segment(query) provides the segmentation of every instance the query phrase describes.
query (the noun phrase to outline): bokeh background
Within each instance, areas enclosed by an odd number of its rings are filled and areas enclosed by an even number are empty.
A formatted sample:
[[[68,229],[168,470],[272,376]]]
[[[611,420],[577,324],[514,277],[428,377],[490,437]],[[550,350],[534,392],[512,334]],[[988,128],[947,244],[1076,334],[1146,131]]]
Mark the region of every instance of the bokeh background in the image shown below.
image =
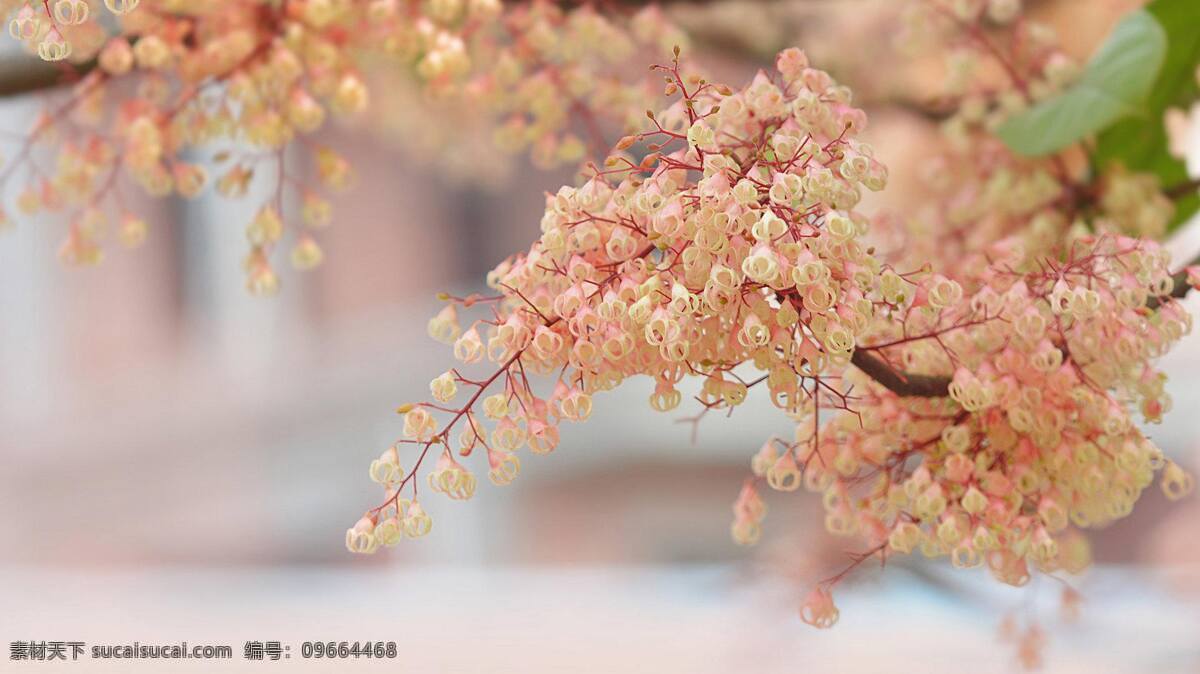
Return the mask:
[[[753,452],[770,433],[789,431],[785,420],[754,399],[729,418],[705,418],[694,437],[684,411],[661,416],[647,408],[647,381],[599,397],[590,423],[564,427],[561,447],[550,457],[527,457],[520,478],[507,489],[484,484],[467,505],[427,497],[435,528],[429,537],[368,558],[348,554],[342,544],[345,529],[381,496],[366,475],[367,464],[401,432],[395,404],[426,397],[428,381],[447,367],[451,354],[424,334],[437,291],[474,291],[488,268],[535,237],[546,191],[570,179],[570,172],[549,173],[487,153],[478,162],[448,162],[395,124],[329,131],[322,140],[342,150],[358,168],[357,186],[335,204],[335,225],[321,236],[327,262],[310,274],[285,272],[279,297],[249,297],[240,274],[244,225],[260,203],[253,194],[236,203],[213,198],[148,203],[150,239],[135,252],[112,246],[103,265],[80,270],[61,267],[55,253],[64,227],[51,219],[22,221],[0,237],[0,639],[225,643],[234,645],[234,662],[79,663],[28,667],[139,671],[386,668],[406,672],[733,672],[1013,671],[1018,661],[1001,623],[1038,624],[1046,632],[1045,672],[1200,672],[1200,508],[1196,498],[1169,505],[1156,487],[1147,491],[1133,516],[1095,535],[1098,568],[1073,581],[1085,598],[1078,619],[1064,619],[1058,582],[1042,578],[1022,592],[998,587],[984,574],[913,562],[859,572],[838,597],[843,619],[830,632],[816,632],[799,622],[796,609],[808,583],[840,568],[854,543],[826,537],[815,496],[773,494],[763,545],[748,552],[729,539],[730,508]],[[753,71],[730,17],[761,11],[776,31],[757,51],[796,41],[851,85],[866,75],[859,59],[838,60],[836,40],[867,47],[886,30],[873,11],[880,1],[798,1],[710,10],[709,24],[739,56],[712,63],[733,81]],[[1166,359],[1176,409],[1151,434],[1180,464],[1199,467],[1200,336],[1193,335]],[[1045,0],[1037,8],[1058,25],[1069,49],[1084,59],[1120,12],[1136,2]],[[895,176],[903,176],[929,128],[913,114],[870,102],[871,138]],[[297,649],[303,640],[397,641],[397,662],[303,663]],[[269,638],[293,645],[289,663],[243,663],[241,643]],[[40,102],[35,97],[0,102],[0,129],[27,127]],[[1180,260],[1200,251],[1200,235],[1171,242]],[[1190,139],[1200,157],[1200,131]]]

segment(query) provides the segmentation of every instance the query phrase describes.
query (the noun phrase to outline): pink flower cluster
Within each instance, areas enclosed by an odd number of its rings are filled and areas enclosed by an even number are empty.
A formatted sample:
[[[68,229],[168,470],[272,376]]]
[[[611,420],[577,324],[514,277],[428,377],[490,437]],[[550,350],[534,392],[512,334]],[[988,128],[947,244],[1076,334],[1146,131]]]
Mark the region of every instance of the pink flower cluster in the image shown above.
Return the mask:
[[[465,420],[458,451],[466,455],[483,445],[495,465],[526,443],[539,452],[551,451],[558,442],[556,423],[587,418],[593,393],[613,388],[632,375],[648,375],[657,382],[649,404],[660,412],[674,409],[683,397],[676,385],[686,376],[704,377],[705,398],[734,406],[745,399],[749,385],[733,369],[749,361],[767,372],[772,397],[782,409],[797,410],[826,372],[837,372],[848,362],[856,341],[873,319],[874,305],[868,298],[879,268],[859,239],[868,222],[854,210],[863,189],[882,189],[887,171],[855,137],[866,117],[849,104],[849,93],[793,50],[781,55],[776,77],[761,74],[740,93],[680,75],[678,67],[663,69],[680,100],[653,117],[653,130],[624,139],[602,169],[579,187],[565,187],[547,198],[540,239],[527,254],[511,257],[489,275],[489,285],[501,293],[487,302],[492,314],[459,329],[455,304],[431,321],[431,333],[453,343],[456,357],[468,365],[486,358],[501,366],[489,379],[471,381],[455,369],[432,383],[435,398],[460,384],[475,391],[462,409],[429,402],[406,412],[406,441],[439,446],[449,455],[450,426]],[[489,438],[471,406],[496,381],[503,387],[483,401],[484,414],[497,423]],[[557,373],[552,393],[543,398],[534,393],[526,375]],[[430,411],[451,413],[451,422],[439,428]],[[641,142],[649,153],[638,159],[627,152]],[[409,474],[399,483],[416,485]]]
[[[545,454],[558,445],[557,423],[587,419],[595,395],[640,374],[654,379],[650,407],[669,412],[682,401],[679,383],[687,376],[701,380],[700,402],[707,409],[737,407],[762,383],[772,403],[798,422],[793,440],[769,440],[756,455],[734,507],[733,537],[743,545],[757,541],[767,510],[758,487],[790,492],[802,486],[822,494],[830,532],[864,538],[871,547],[854,561],[909,552],[949,556],[957,567],[985,564],[1005,583],[1024,584],[1033,569],[1078,571],[1089,562],[1086,541],[1077,531],[1124,516],[1160,469],[1169,495],[1185,492],[1182,475],[1136,427],[1132,414],[1156,421],[1170,405],[1152,361],[1191,328],[1189,316],[1169,297],[1176,290],[1164,254],[1154,243],[1109,235],[1081,239],[1061,261],[1031,253],[1014,240],[1001,241],[951,277],[927,269],[903,272],[880,260],[864,241],[871,220],[856,210],[864,191],[884,188],[888,172],[858,135],[867,121],[845,90],[793,48],[778,55],[776,73],[761,73],[740,92],[680,73],[678,63],[661,69],[677,102],[650,117],[649,130],[626,138],[585,182],[547,196],[540,237],[527,252],[504,261],[487,278],[496,296],[456,298],[430,322],[430,334],[450,344],[463,365],[490,360],[498,369],[476,380],[453,368],[430,382],[434,402],[405,405],[405,440],[419,449],[412,472],[396,471],[383,480],[388,498],[364,520],[382,522],[416,503],[418,470],[431,450],[441,455],[428,482],[454,499],[471,496],[475,478],[455,457],[485,451],[493,483],[506,484],[517,474],[521,446]],[[829,590],[846,572],[818,584],[803,607],[804,620],[824,628],[838,619]],[[460,327],[458,310],[484,306],[488,314]],[[536,394],[529,375],[551,376],[548,394]],[[467,401],[452,406],[462,388]]]
[[[1046,259],[1033,269],[1017,247],[994,246],[990,265],[982,260],[970,292],[961,300],[941,307],[934,299],[937,284],[920,288],[902,319],[880,327],[860,348],[912,373],[949,375],[948,398],[903,397],[855,374],[862,385],[852,415],[843,415],[819,430],[799,426],[794,443],[769,443],[755,459],[754,470],[773,486],[802,465],[805,487],[822,493],[829,531],[862,537],[880,555],[918,551],[929,557],[948,556],[956,567],[986,565],[998,580],[1019,586],[1029,580],[1031,570],[1079,572],[1090,560],[1087,543],[1078,530],[1103,525],[1130,513],[1139,496],[1161,470],[1163,491],[1174,498],[1186,493],[1190,479],[1139,430],[1134,415],[1156,422],[1171,404],[1163,388],[1166,376],[1151,363],[1191,328],[1191,316],[1171,300],[1152,310],[1147,301],[1168,295],[1174,287],[1164,252],[1150,242],[1108,236],[1079,244],[1071,257],[1061,263]]]

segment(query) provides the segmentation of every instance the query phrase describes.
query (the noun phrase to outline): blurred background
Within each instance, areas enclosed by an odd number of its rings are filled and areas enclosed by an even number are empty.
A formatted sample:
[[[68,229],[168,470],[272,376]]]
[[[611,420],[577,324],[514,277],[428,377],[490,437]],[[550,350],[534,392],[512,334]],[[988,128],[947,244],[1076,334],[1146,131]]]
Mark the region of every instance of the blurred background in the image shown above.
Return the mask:
[[[1047,636],[1045,672],[1200,672],[1200,508],[1195,497],[1169,506],[1156,487],[1147,490],[1132,517],[1094,535],[1098,567],[1077,583],[1085,599],[1078,620],[1063,619],[1059,584],[1043,578],[1025,592],[1000,588],[983,574],[906,561],[884,574],[865,567],[838,597],[843,619],[834,630],[818,633],[799,622],[796,609],[809,583],[840,568],[853,544],[824,535],[819,504],[811,494],[768,495],[771,512],[760,548],[740,549],[729,540],[730,505],[762,439],[789,426],[765,401],[751,401],[729,418],[705,418],[698,430],[648,409],[646,381],[599,397],[590,423],[564,426],[561,447],[551,457],[526,457],[520,478],[507,489],[484,484],[469,504],[426,498],[435,525],[431,536],[370,557],[352,556],[343,547],[344,530],[381,496],[366,476],[367,463],[401,434],[396,404],[427,397],[428,381],[450,364],[449,350],[425,335],[437,291],[477,291],[488,268],[534,239],[545,192],[571,180],[570,173],[537,171],[517,160],[483,176],[447,171],[403,132],[340,129],[320,139],[346,154],[359,172],[356,187],[335,204],[335,225],[321,235],[327,262],[311,273],[284,272],[282,292],[270,300],[247,295],[239,268],[245,249],[242,231],[261,199],[172,201],[143,204],[152,228],[142,249],[110,247],[107,261],[95,268],[67,269],[55,261],[63,223],[27,219],[0,234],[0,617],[1,639],[226,642],[273,639],[293,644],[292,668],[390,667],[393,671],[791,671],[814,666],[830,672],[1015,670],[1018,658],[1000,629],[1004,619],[1041,626]],[[1200,337],[1193,335],[1165,359],[1175,411],[1150,433],[1178,462],[1197,469]],[[863,45],[879,30],[867,1],[795,1],[795,22],[776,39],[807,46],[818,66],[829,35],[862,35]],[[928,128],[909,112],[868,104],[871,141],[897,177]],[[1073,23],[1061,33],[1072,51],[1084,59],[1128,2],[1038,2],[1052,21],[1060,9]],[[329,665],[297,661],[300,640],[397,640],[399,661]],[[0,102],[0,129],[24,129],[40,102],[34,97]],[[734,82],[752,71],[750,58],[714,63]],[[159,663],[140,669],[210,671],[211,663]],[[1179,260],[1200,251],[1200,235],[1174,241]],[[840,72],[831,50],[832,70],[853,87],[853,63]]]

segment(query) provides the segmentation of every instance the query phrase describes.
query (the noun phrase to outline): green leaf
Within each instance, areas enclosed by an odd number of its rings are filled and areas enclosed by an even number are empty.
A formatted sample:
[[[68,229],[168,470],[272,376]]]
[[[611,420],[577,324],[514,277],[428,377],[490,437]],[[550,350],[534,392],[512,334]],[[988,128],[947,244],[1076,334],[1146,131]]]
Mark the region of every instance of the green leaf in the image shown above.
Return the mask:
[[[1185,163],[1168,153],[1168,141],[1164,124],[1164,112],[1171,107],[1186,108],[1200,97],[1200,87],[1196,80],[1196,70],[1200,63],[1200,4],[1195,0],[1155,0],[1144,7],[1167,32],[1168,48],[1163,65],[1147,99],[1145,116],[1123,120],[1098,135],[1095,160],[1101,167],[1114,163],[1121,163],[1131,170],[1154,173],[1165,188],[1184,183],[1188,177]],[[1189,219],[1200,207],[1200,198],[1194,194],[1176,201],[1176,214],[1170,226],[1171,231]]]
[[[1069,87],[1009,119],[997,130],[997,134],[1010,149],[1025,156],[1046,155],[1104,129],[1120,118],[1144,113],[1144,104],[1167,53],[1167,33],[1157,19],[1145,10],[1137,10],[1124,17],[1087,64],[1080,79]]]

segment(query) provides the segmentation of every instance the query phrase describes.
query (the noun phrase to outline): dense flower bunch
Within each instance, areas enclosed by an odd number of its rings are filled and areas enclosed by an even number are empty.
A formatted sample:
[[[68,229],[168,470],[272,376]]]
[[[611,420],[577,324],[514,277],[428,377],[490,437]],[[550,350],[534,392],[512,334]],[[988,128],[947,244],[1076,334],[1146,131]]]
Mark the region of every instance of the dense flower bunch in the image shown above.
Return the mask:
[[[403,405],[405,436],[371,467],[388,496],[348,532],[349,549],[363,553],[398,541],[417,499],[418,471],[431,451],[440,457],[426,478],[434,490],[456,499],[470,498],[477,480],[457,458],[484,453],[493,483],[508,484],[519,471],[518,449],[547,454],[558,446],[558,422],[586,420],[595,394],[638,374],[654,378],[650,406],[667,412],[681,403],[680,380],[702,379],[701,404],[708,409],[737,407],[761,383],[775,406],[798,422],[793,440],[770,439],[752,459],[752,471],[734,504],[733,539],[754,544],[767,511],[760,487],[790,492],[803,486],[823,494],[829,531],[864,538],[871,546],[854,561],[912,552],[950,556],[956,566],[988,565],[999,580],[1020,586],[1034,569],[1078,571],[1089,563],[1086,542],[1077,530],[1124,517],[1159,470],[1168,496],[1184,494],[1191,481],[1134,426],[1134,409],[1153,422],[1169,408],[1162,375],[1150,363],[1191,328],[1190,318],[1170,297],[1177,290],[1164,253],[1152,242],[1112,234],[1079,238],[1062,261],[1029,252],[1016,237],[1001,241],[962,267],[976,270],[961,282],[927,269],[904,273],[881,261],[863,241],[871,221],[855,209],[864,191],[884,188],[888,171],[858,138],[867,118],[850,104],[849,93],[793,49],[779,54],[776,74],[761,73],[738,93],[666,67],[667,91],[680,99],[650,118],[652,129],[626,138],[586,183],[548,195],[541,236],[528,253],[508,259],[488,276],[496,296],[456,298],[430,322],[430,334],[449,344],[464,365],[489,360],[498,366],[490,376],[473,380],[454,368],[431,381],[432,402]],[[838,618],[829,590],[846,572],[818,584],[801,610],[804,621],[826,628]],[[486,305],[490,315],[460,327],[458,309]],[[399,448],[419,448],[412,471],[395,468]],[[535,394],[529,374],[554,376],[548,395]]]
[[[775,489],[792,490],[804,483],[825,493],[831,531],[872,535],[880,551],[952,554],[957,564],[989,563],[1000,578],[1017,584],[1028,578],[1026,558],[1047,569],[1085,565],[1085,547],[1063,533],[1071,523],[1089,527],[1126,514],[1163,459],[1132,425],[1124,400],[1137,400],[1146,418],[1157,419],[1167,406],[1160,375],[1147,362],[1190,328],[1188,317],[1172,302],[1152,313],[1145,302],[1174,290],[1165,259],[1150,243],[1114,237],[1087,242],[1085,254],[1061,267],[1021,273],[1027,254],[1015,245],[987,266],[970,298],[955,281],[936,275],[903,276],[879,264],[858,242],[867,221],[853,210],[861,187],[883,187],[885,171],[851,133],[865,123],[832,82],[793,51],[780,55],[781,87],[762,76],[740,94],[723,96],[708,84],[689,94],[682,80],[683,103],[653,117],[657,130],[623,142],[666,136],[640,164],[615,156],[608,165],[629,167],[599,175],[578,189],[565,187],[550,199],[538,245],[492,272],[491,285],[502,292],[495,316],[459,334],[453,305],[431,323],[431,331],[455,342],[455,356],[468,363],[485,357],[502,364],[500,374],[478,383],[451,371],[432,382],[435,399],[449,403],[459,382],[482,390],[503,375],[504,391],[485,400],[486,415],[498,421],[489,446],[470,408],[456,410],[451,423],[466,418],[460,453],[482,444],[494,466],[527,440],[543,452],[557,444],[554,420],[580,418],[579,403],[637,373],[658,381],[650,405],[668,411],[681,401],[675,385],[685,375],[705,377],[703,402],[715,406],[740,404],[749,386],[732,369],[749,361],[761,370],[774,403],[801,420],[795,443],[768,443],[754,459],[754,473]],[[849,387],[832,385],[858,347],[922,375],[953,374],[944,397],[912,402],[878,385],[821,433],[818,410],[822,401],[847,408]],[[446,489],[470,475],[456,460],[426,405],[407,411],[406,434],[419,443],[441,442],[443,457],[430,481],[461,498],[472,490]],[[757,539],[765,508],[751,480],[735,503],[734,537],[747,544]],[[548,400],[532,394],[524,372],[562,372]],[[1163,488],[1180,492],[1183,479],[1172,466]],[[1121,357],[1101,357],[1115,339]],[[893,342],[859,345],[868,336]],[[477,330],[489,325],[486,343]]]
[[[99,262],[109,218],[118,219],[120,240],[134,246],[146,236],[146,222],[128,209],[121,182],[131,181],[153,196],[198,196],[211,181],[223,197],[242,198],[262,173],[275,185],[245,230],[251,248],[245,262],[248,288],[254,293],[273,293],[280,282],[270,259],[294,220],[300,225],[290,236],[292,265],[307,270],[323,258],[313,231],[328,224],[332,211],[324,192],[346,188],[354,179],[350,164],[333,150],[303,138],[321,129],[329,116],[357,115],[366,108],[371,95],[364,69],[373,65],[387,77],[415,79],[425,93],[455,100],[460,108],[484,110],[495,127],[495,142],[506,149],[529,149],[538,164],[579,161],[588,142],[599,145],[599,118],[629,124],[627,108],[643,109],[649,91],[642,80],[626,86],[615,74],[638,48],[681,37],[653,6],[613,22],[586,6],[566,11],[549,2],[517,3],[506,8],[494,0],[446,0],[409,8],[394,0],[308,0],[245,2],[107,1],[119,30],[109,36],[105,19],[84,0],[60,0],[56,3],[5,3],[12,33],[49,60],[70,60],[83,74],[68,98],[46,109],[0,176],[0,188],[16,178],[26,181],[15,201],[20,213],[67,212],[71,225],[60,256],[69,263]],[[35,148],[54,145],[57,155],[53,171],[39,168]],[[305,175],[287,153],[290,147],[308,155],[316,176]],[[211,162],[198,157],[207,149]]]
[[[519,466],[512,452],[527,444],[536,454],[552,451],[558,443],[557,422],[586,420],[594,392],[611,389],[632,375],[645,374],[657,380],[650,404],[661,412],[676,408],[683,396],[675,386],[687,375],[705,376],[705,398],[733,405],[744,401],[749,386],[732,369],[748,360],[771,372],[769,387],[779,407],[795,409],[825,373],[844,365],[874,309],[867,296],[879,270],[859,240],[867,220],[853,210],[863,188],[883,188],[887,171],[855,137],[866,121],[862,112],[850,106],[848,93],[794,50],[780,56],[781,82],[762,74],[738,94],[702,80],[684,81],[677,64],[668,70],[668,92],[681,94],[677,103],[652,117],[654,130],[623,139],[601,170],[579,188],[565,187],[548,197],[541,238],[528,253],[505,261],[488,278],[499,296],[455,301],[430,323],[431,334],[454,344],[455,356],[466,364],[488,359],[501,365],[491,377],[476,382],[453,369],[431,382],[435,402],[405,409],[405,441],[440,450],[442,458],[430,480],[439,491],[468,497],[475,483],[453,458],[451,429],[461,422],[457,453],[487,452],[493,482],[509,482]],[[459,328],[457,304],[491,306],[492,316]],[[533,392],[526,373],[558,374],[552,394],[542,399]],[[472,406],[497,381],[502,389],[483,399],[482,412],[496,424],[489,435]],[[474,391],[464,408],[447,408],[460,384]],[[649,153],[639,160],[626,152],[640,142]],[[432,415],[439,410],[454,415],[440,428]],[[397,484],[415,487],[415,468]]]
[[[1129,514],[1139,496],[1161,469],[1163,490],[1173,499],[1188,491],[1191,479],[1136,428],[1135,412],[1148,422],[1158,421],[1171,404],[1162,387],[1166,376],[1149,363],[1191,329],[1191,317],[1173,300],[1151,311],[1146,300],[1169,294],[1173,288],[1164,253],[1151,243],[1122,237],[1105,237],[1079,244],[1072,259],[1025,271],[1022,250],[994,248],[991,265],[977,259],[982,271],[968,296],[956,302],[958,290],[939,296],[935,286],[922,307],[860,346],[912,372],[949,375],[948,398],[902,397],[856,374],[865,386],[854,415],[837,418],[816,436],[813,427],[799,427],[794,444],[768,444],[755,459],[755,471],[772,484],[779,482],[779,455],[795,451],[808,488],[822,493],[830,531],[863,536],[882,554],[919,551],[928,556],[949,556],[956,567],[985,565],[1003,582],[1021,586],[1030,578],[1030,569],[1079,571],[1089,563],[1088,545],[1077,529],[1099,526]]]

